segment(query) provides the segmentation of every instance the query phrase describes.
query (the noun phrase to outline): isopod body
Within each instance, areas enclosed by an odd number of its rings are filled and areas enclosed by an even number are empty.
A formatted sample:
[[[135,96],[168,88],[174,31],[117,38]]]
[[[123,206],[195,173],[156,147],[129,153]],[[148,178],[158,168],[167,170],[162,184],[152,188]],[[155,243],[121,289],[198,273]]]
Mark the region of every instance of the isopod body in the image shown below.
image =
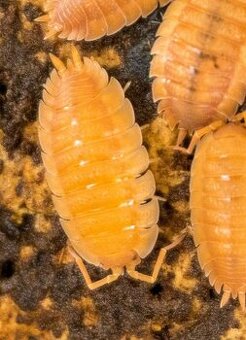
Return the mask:
[[[39,111],[39,138],[49,186],[53,194],[53,202],[61,219],[61,223],[71,243],[73,254],[90,288],[94,289],[117,278],[125,266],[130,276],[152,282],[153,278],[135,271],[135,266],[150,253],[155,244],[158,234],[159,205],[155,194],[155,182],[152,172],[148,170],[149,160],[148,154],[142,143],[141,129],[135,121],[134,112],[130,101],[125,98],[124,92],[118,81],[112,77],[109,81],[106,71],[95,61],[85,58],[82,63],[77,50],[73,48],[73,60],[69,60],[67,67],[56,56],[50,56],[57,70],[53,70],[46,83]],[[93,284],[89,278],[81,258],[92,264],[112,269],[113,274]],[[161,251],[157,262],[158,272],[165,252]]]
[[[152,49],[153,58],[150,73],[151,77],[155,77],[152,88],[154,101],[159,101],[158,111],[172,128],[177,125],[182,129],[191,131],[202,128],[214,121],[221,120],[225,121],[231,118],[236,112],[239,104],[243,103],[246,90],[245,72],[246,68],[246,0],[174,0],[168,7],[157,33],[158,37]]]
[[[191,172],[190,199],[191,217],[194,240],[197,247],[198,256],[201,267],[209,278],[210,283],[215,289],[219,294],[223,285],[223,296],[221,302],[222,307],[229,299],[231,295],[234,298],[238,297],[243,310],[245,310],[246,272],[246,216],[245,212],[246,196],[246,129],[242,125],[238,125],[234,123],[230,123],[218,129],[217,131],[207,134],[198,145],[193,163]]]
[[[138,18],[147,16],[157,8],[159,2],[160,5],[164,5],[171,0],[86,0],[47,0],[45,10],[48,14],[37,19],[37,21],[41,21],[47,22],[49,28],[49,32],[46,37],[52,36],[58,33],[60,38],[64,38],[70,40],[85,40],[89,41],[97,39],[105,35],[110,35],[115,33],[125,26],[128,26],[134,23]]]

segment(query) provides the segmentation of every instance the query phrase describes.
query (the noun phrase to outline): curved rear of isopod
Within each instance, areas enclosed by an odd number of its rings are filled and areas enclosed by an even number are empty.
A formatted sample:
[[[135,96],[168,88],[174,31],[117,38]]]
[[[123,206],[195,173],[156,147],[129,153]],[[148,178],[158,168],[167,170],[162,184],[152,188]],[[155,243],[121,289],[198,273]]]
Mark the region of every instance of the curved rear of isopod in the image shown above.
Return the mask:
[[[234,298],[238,297],[243,310],[245,310],[246,272],[246,216],[245,212],[246,196],[246,129],[242,126],[231,123],[222,127],[215,132],[207,135],[200,143],[196,151],[191,171],[190,199],[191,217],[194,239],[197,249],[199,262],[206,275],[209,279],[210,284],[215,287],[215,289],[219,294],[223,286],[223,296],[221,302],[222,307],[229,299],[231,295]]]
[[[223,0],[219,1],[189,0],[174,1],[167,9],[157,33],[157,38],[151,52],[154,56],[151,65],[150,76],[155,78],[152,87],[154,101],[159,102],[158,111],[172,128],[177,125],[181,128],[188,130],[200,129],[216,120],[229,120],[236,113],[238,106],[244,102],[246,90],[246,82],[242,75],[245,74],[246,66],[246,5],[244,1],[236,2]]]
[[[48,0],[45,7],[46,15],[37,19],[37,21],[43,21],[48,23],[49,31],[45,38],[58,34],[60,38],[71,40],[83,40],[90,41],[98,39],[106,35],[111,35],[117,32],[124,27],[132,24],[138,20],[141,16],[146,17],[157,8],[159,3],[162,7],[171,0],[86,0],[59,0]]]

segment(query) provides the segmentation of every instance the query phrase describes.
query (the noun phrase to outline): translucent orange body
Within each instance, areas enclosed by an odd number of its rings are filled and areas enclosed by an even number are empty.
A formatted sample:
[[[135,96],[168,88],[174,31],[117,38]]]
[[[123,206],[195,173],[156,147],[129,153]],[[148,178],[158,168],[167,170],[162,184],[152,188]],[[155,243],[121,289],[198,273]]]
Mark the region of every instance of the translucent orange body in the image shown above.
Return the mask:
[[[134,23],[138,18],[147,16],[157,8],[158,4],[163,5],[169,2],[171,0],[87,0],[47,0],[45,8],[48,14],[47,16],[43,17],[43,21],[47,21],[50,31],[47,36],[59,33],[59,38],[64,38],[70,40],[85,40],[89,41],[97,39],[105,35],[110,35],[115,33],[125,26],[128,26]]]
[[[153,46],[152,53],[154,57],[152,61],[150,75],[156,77],[153,83],[153,97],[155,101],[159,101],[158,111],[172,128],[178,124],[181,129],[192,130],[201,128],[216,120],[227,120],[236,113],[238,105],[243,103],[246,91],[246,81],[244,76],[246,68],[246,0],[174,0],[167,9],[157,33],[158,38]]]
[[[155,182],[152,172],[148,170],[149,158],[146,150],[142,143],[142,136],[140,128],[135,122],[134,112],[130,101],[125,98],[124,92],[118,81],[112,77],[109,81],[106,71],[96,62],[85,57],[82,63],[80,59],[77,64],[69,60],[67,67],[61,66],[58,72],[54,69],[45,85],[39,112],[39,121],[40,125],[39,138],[42,149],[42,156],[46,171],[48,183],[53,195],[53,201],[56,209],[61,218],[61,223],[73,247],[79,256],[88,262],[106,268],[117,268],[126,266],[134,262],[139,263],[140,258],[146,257],[154,247],[158,234],[158,227],[159,207],[157,199],[153,197],[155,190]],[[60,60],[56,61],[58,66],[63,65]]]
[[[231,123],[229,123],[216,131],[205,136],[198,146],[195,155],[191,170],[190,201],[192,226],[200,264],[205,273],[209,278],[210,283],[216,290],[219,294],[223,285],[224,294],[221,303],[221,307],[226,303],[231,295],[234,298],[239,297],[240,303],[243,309],[245,309],[246,275],[246,215],[245,211],[246,197],[246,131],[245,127]]]

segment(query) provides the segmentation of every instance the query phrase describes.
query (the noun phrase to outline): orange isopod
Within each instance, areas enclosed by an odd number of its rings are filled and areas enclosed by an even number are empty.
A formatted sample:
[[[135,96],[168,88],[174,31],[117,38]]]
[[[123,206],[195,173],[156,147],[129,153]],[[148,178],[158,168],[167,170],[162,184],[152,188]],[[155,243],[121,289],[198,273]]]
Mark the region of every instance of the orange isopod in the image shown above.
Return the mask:
[[[225,306],[231,295],[234,299],[238,297],[243,310],[245,310],[246,276],[246,216],[245,212],[246,196],[246,128],[235,122],[231,122],[215,131],[207,134],[198,145],[193,162],[191,171],[190,198],[191,217],[193,237],[197,248],[199,262],[206,275],[209,279],[210,284],[215,287],[215,289],[219,294],[223,285],[223,294],[221,302],[221,307]],[[246,118],[246,112],[243,117]]]
[[[172,129],[177,125],[180,127],[177,145],[181,144],[188,131],[193,131],[204,127],[218,120],[228,121],[236,112],[239,104],[244,102],[246,90],[246,82],[244,76],[246,68],[246,0],[174,0],[170,5],[157,32],[158,39],[156,40],[152,49],[153,59],[151,65],[150,76],[155,77],[152,88],[154,101],[159,101],[158,110]],[[192,151],[193,145],[192,141],[189,151]]]
[[[111,35],[117,32],[125,26],[129,26],[142,16],[142,17],[146,17],[157,8],[158,3],[162,6],[170,2],[170,0],[47,0],[45,7],[45,11],[49,13],[36,19],[36,21],[47,22],[49,28],[49,32],[46,36],[46,38],[59,34],[59,38],[64,38],[70,40],[83,40],[92,41],[106,35]]]
[[[142,135],[140,127],[135,121],[134,112],[130,101],[125,98],[124,92],[118,81],[112,77],[109,81],[106,71],[95,61],[85,58],[81,61],[78,51],[72,47],[72,60],[68,60],[67,67],[58,57],[50,56],[55,67],[46,83],[39,109],[39,138],[42,151],[42,157],[46,171],[48,184],[53,194],[53,202],[60,217],[61,223],[70,241],[70,249],[90,289],[94,289],[117,279],[125,267],[130,276],[149,282],[154,282],[160,269],[166,250],[172,246],[161,249],[151,277],[136,271],[135,266],[152,251],[158,236],[158,227],[159,207],[157,197],[155,197],[155,181],[152,172],[148,170],[149,160],[147,151],[142,144]],[[107,269],[111,268],[113,273],[93,284],[83,263],[82,258],[90,263]]]

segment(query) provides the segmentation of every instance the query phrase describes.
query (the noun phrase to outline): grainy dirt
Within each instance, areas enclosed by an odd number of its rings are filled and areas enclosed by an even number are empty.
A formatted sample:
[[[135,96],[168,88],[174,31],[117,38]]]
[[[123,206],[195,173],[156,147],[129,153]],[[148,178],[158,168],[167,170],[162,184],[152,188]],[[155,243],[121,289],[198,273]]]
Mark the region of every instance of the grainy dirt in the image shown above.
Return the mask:
[[[197,340],[238,339],[246,339],[246,322],[238,307],[238,302],[232,302],[221,310],[219,306],[220,298],[209,285],[198,264],[194,245],[190,236],[180,246],[169,252],[156,284],[150,285],[124,276],[114,283],[92,292],[88,290],[74,261],[66,252],[60,261],[62,251],[66,244],[66,237],[60,226],[58,218],[51,203],[50,192],[44,179],[44,171],[41,161],[37,135],[37,112],[43,84],[52,68],[47,52],[51,52],[64,59],[68,56],[70,43],[59,40],[43,41],[43,28],[32,20],[42,14],[42,1],[14,1],[0,0],[0,340],[79,339],[122,340],[133,339],[192,339]],[[152,159],[157,160],[151,165],[156,178],[158,193],[168,200],[161,204],[160,236],[154,251],[140,266],[141,271],[150,273],[160,247],[169,243],[189,222],[189,173],[192,157],[175,153],[168,148],[176,138],[156,115],[156,108],[151,99],[150,84],[148,77],[150,50],[163,10],[158,9],[145,20],[140,20],[134,25],[111,37],[107,37],[92,43],[76,43],[83,55],[92,56],[105,66],[110,75],[117,77],[123,86],[130,80],[131,85],[126,94],[135,107],[136,119],[139,124],[150,124],[144,132],[144,142],[148,148]],[[103,270],[87,265],[92,278],[97,279],[106,275]]]

